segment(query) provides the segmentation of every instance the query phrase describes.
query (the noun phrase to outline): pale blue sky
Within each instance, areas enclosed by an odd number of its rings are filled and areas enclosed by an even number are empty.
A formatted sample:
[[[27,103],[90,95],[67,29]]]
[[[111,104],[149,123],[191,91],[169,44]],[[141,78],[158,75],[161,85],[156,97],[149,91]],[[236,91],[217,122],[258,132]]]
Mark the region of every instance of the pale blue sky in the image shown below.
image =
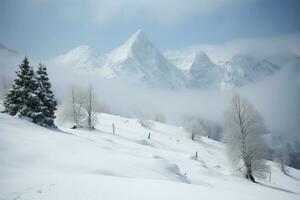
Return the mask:
[[[246,38],[266,38],[284,35],[300,33],[300,0],[175,0],[171,1],[165,0],[89,0],[84,1],[76,0],[0,0],[0,42],[6,46],[30,57],[44,59],[60,54],[80,45],[87,44],[99,52],[105,52],[119,45],[138,29],[143,29],[147,36],[161,50],[180,48],[196,44],[221,44],[235,39]]]

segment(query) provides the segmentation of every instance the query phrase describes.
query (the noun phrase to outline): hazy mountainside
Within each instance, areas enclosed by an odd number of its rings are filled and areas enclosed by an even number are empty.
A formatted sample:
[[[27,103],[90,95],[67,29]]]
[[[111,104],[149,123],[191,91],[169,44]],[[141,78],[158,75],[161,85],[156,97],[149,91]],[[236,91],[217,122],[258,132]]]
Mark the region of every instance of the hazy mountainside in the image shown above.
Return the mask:
[[[252,56],[248,55],[235,55],[231,60],[224,63],[220,65],[220,67],[223,73],[223,77],[221,83],[221,87],[224,89],[229,89],[233,87],[237,87],[245,85],[249,83],[255,82],[273,74],[280,69],[279,67],[266,60],[261,60],[257,59]]]
[[[5,50],[13,54],[17,54],[18,53],[14,50],[8,48],[4,45],[0,43],[0,50]]]
[[[265,59],[258,59],[253,56],[249,55],[237,55],[233,56],[231,60],[223,62],[221,61],[217,64],[213,63],[209,57],[205,53],[201,51],[195,51],[187,53],[175,51],[175,52],[169,51],[164,54],[171,61],[180,69],[181,69],[188,78],[189,83],[189,87],[206,89],[209,88],[231,89],[235,87],[239,87],[247,84],[256,82],[262,79],[275,73],[280,69],[280,67],[271,63],[271,62]]]
[[[189,69],[187,75],[189,81],[188,85],[192,88],[197,88],[206,89],[212,87],[218,87],[222,75],[218,66],[212,62],[208,56],[203,52],[195,52],[194,57]]]
[[[22,56],[20,55],[15,51],[8,48],[1,44],[0,45],[0,72],[1,70],[0,78],[7,76],[11,77],[14,73],[14,72],[18,67],[18,63],[19,65],[22,58]]]
[[[69,68],[70,70],[83,69],[89,70],[95,67],[101,66],[103,61],[102,57],[99,55],[87,45],[83,45],[78,47],[71,50],[65,54],[56,57],[50,60],[54,63],[50,63],[52,64],[61,67]]]

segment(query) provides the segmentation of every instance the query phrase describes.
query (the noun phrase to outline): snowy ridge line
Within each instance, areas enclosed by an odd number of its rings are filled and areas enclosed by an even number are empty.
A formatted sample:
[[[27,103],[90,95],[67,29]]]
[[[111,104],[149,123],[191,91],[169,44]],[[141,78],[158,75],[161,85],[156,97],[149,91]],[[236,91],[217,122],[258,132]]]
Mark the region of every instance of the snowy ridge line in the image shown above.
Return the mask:
[[[208,89],[220,89],[225,90],[243,86],[247,84],[259,81],[279,71],[280,67],[265,59],[259,59],[249,55],[236,55],[231,60],[221,62],[217,64],[213,63],[206,53],[199,51],[188,52],[172,51],[161,53],[147,37],[142,30],[139,30],[126,41],[118,47],[105,54],[100,55],[86,45],[78,47],[64,54],[48,60],[48,65],[56,68],[76,71],[80,70],[80,73],[95,74],[99,77],[106,79],[120,79],[137,86],[141,86],[153,88],[185,88]]]

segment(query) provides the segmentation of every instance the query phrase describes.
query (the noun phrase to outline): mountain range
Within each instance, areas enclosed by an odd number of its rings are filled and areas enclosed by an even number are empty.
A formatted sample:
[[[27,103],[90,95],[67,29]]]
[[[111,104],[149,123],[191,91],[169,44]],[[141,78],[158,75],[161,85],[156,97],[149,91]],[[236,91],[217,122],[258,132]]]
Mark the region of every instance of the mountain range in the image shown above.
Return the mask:
[[[68,71],[80,71],[81,74],[86,72],[96,74],[101,78],[110,79],[118,78],[134,85],[155,88],[172,88],[217,89],[230,89],[243,86],[247,84],[259,81],[271,75],[280,70],[279,66],[274,64],[266,59],[259,59],[251,55],[243,54],[233,56],[230,60],[215,63],[202,51],[195,51],[188,53],[171,53],[173,52],[161,53],[140,29],[121,45],[105,54],[100,54],[95,51],[86,45],[77,47],[64,54],[49,59],[46,63],[51,67],[62,69],[68,69]],[[15,52],[4,47],[0,46],[0,50],[9,52],[8,54],[16,55]]]

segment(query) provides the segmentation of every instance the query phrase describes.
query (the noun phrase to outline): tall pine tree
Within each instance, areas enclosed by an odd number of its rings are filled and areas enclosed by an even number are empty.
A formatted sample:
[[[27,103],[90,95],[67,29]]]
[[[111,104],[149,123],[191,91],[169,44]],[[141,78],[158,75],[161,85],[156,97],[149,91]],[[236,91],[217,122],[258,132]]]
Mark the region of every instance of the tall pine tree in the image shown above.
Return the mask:
[[[12,86],[5,98],[4,104],[5,108],[5,111],[11,115],[15,115],[19,112],[19,117],[23,117],[29,119],[35,123],[39,123],[42,119],[42,102],[38,96],[37,93],[38,86],[38,82],[35,77],[34,72],[32,68],[29,64],[28,58],[26,56],[19,66],[20,70],[16,72],[17,76]]]
[[[53,93],[51,89],[51,84],[48,77],[47,70],[46,66],[42,64],[39,64],[39,67],[37,71],[37,76],[36,76],[38,83],[38,96],[41,100],[43,104],[42,108],[43,118],[40,125],[44,126],[51,127],[55,128],[56,127],[54,123],[55,115],[54,111],[55,112],[57,104]]]

